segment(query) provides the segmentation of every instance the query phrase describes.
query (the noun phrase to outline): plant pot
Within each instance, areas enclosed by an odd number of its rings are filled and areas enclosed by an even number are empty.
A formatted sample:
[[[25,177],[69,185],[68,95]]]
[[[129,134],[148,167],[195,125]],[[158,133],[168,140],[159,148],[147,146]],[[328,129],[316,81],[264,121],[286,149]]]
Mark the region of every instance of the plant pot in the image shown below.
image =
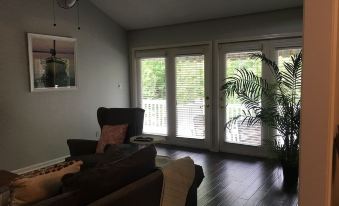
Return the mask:
[[[282,164],[284,180],[284,186],[288,187],[292,187],[297,185],[298,181],[298,179],[299,169],[298,164],[293,164],[282,161],[281,164]]]

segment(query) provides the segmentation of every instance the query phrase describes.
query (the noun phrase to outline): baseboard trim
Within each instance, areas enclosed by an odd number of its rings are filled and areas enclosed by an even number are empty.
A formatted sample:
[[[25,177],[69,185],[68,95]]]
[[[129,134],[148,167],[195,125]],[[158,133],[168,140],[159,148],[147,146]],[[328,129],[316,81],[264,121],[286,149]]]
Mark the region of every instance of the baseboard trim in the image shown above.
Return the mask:
[[[69,157],[69,155],[65,156],[54,159],[48,161],[35,164],[22,168],[16,170],[10,171],[19,175],[22,174],[46,167],[62,162],[66,159],[65,158]]]

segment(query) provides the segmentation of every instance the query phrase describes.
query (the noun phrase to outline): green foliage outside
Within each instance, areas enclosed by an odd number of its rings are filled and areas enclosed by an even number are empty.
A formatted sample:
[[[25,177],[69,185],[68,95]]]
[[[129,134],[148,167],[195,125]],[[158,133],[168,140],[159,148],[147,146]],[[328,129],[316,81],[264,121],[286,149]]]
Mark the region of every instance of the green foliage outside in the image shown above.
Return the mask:
[[[204,96],[204,60],[203,56],[185,56],[181,57],[176,57],[176,85],[177,103],[186,103],[197,100],[203,100]],[[141,59],[141,70],[142,94],[143,98],[147,99],[162,100],[166,99],[166,83],[165,58],[149,58],[145,59]]]
[[[165,62],[165,58],[149,58],[147,59],[141,59],[140,64],[141,62],[141,76],[142,86],[141,88],[143,97],[147,99],[153,99],[162,100],[166,99],[166,87]]]
[[[244,52],[240,53],[230,53],[226,55],[226,60],[225,65],[226,63],[226,77],[229,77],[234,75],[237,73],[237,69],[243,68],[254,73],[258,76],[261,76],[262,70],[262,63],[260,60],[251,58],[250,55],[252,53],[247,53]],[[231,96],[227,97],[226,105],[227,104],[241,104],[241,101],[239,100],[237,95],[233,95],[235,96]]]
[[[204,89],[205,85],[204,68],[204,56],[188,56],[176,57],[176,95],[178,104],[183,104],[188,103],[194,101],[203,101],[205,96]]]

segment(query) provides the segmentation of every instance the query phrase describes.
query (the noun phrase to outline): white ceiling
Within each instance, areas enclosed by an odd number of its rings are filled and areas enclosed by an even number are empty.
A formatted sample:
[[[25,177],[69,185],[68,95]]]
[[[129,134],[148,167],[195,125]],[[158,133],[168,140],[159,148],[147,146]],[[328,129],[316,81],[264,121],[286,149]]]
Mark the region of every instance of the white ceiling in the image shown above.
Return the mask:
[[[115,21],[128,30],[140,29],[168,25],[206,20],[241,15],[262,12],[275,10],[302,6],[303,0],[91,0],[93,4],[94,4],[108,15]]]

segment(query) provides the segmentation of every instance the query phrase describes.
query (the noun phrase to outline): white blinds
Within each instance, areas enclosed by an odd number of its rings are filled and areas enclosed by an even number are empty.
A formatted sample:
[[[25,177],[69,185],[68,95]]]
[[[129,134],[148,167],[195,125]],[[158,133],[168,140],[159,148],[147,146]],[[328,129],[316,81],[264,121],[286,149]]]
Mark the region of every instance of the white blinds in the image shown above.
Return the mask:
[[[144,110],[145,108],[144,123],[143,132],[146,134],[163,135],[167,135],[167,106],[166,99],[167,95],[166,88],[166,60],[163,56],[158,58],[144,58],[140,59],[140,63],[141,91],[141,105]]]
[[[186,55],[184,56],[178,56],[175,58],[176,78],[176,120],[177,132],[176,130],[177,137],[187,138],[204,139],[205,137],[205,98],[205,76],[204,59],[204,55]]]

